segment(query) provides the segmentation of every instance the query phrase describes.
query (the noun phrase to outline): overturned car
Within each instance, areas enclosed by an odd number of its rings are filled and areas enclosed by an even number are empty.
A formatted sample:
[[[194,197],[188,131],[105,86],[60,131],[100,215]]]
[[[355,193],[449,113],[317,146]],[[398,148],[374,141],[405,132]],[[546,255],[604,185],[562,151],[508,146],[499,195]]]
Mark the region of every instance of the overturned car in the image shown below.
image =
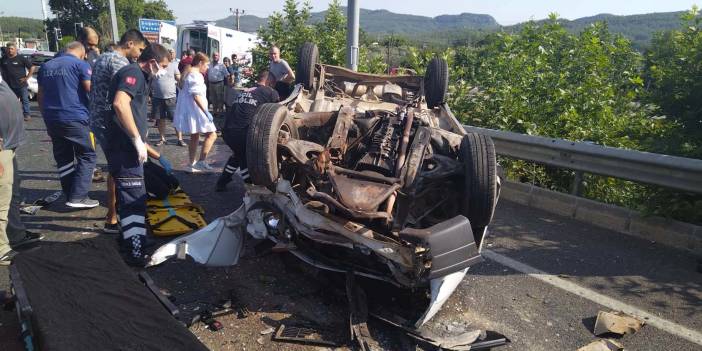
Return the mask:
[[[460,282],[470,266],[481,261],[480,247],[492,217],[499,193],[494,145],[489,137],[466,132],[447,106],[448,69],[445,61],[435,58],[429,63],[424,76],[398,76],[366,74],[319,63],[317,46],[306,43],[300,50],[296,86],[290,97],[281,103],[261,105],[251,123],[247,143],[249,173],[255,186],[249,188],[241,209],[219,222],[213,223],[204,230],[238,227],[255,237],[273,240],[279,250],[288,251],[303,261],[325,270],[347,273],[387,283],[423,296],[429,305],[414,317],[413,327],[420,327],[434,315]],[[199,254],[190,248],[188,253],[203,263],[217,261],[212,250]],[[175,244],[154,255],[154,263],[177,250]],[[182,244],[196,236],[198,232],[177,240]]]

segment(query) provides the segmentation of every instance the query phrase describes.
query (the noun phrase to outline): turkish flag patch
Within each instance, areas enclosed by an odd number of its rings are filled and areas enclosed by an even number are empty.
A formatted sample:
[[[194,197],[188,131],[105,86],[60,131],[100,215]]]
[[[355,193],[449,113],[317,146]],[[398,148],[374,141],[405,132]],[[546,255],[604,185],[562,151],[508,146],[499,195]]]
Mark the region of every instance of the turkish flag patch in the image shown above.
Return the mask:
[[[135,85],[136,83],[136,77],[128,76],[125,79],[125,83],[129,85]]]

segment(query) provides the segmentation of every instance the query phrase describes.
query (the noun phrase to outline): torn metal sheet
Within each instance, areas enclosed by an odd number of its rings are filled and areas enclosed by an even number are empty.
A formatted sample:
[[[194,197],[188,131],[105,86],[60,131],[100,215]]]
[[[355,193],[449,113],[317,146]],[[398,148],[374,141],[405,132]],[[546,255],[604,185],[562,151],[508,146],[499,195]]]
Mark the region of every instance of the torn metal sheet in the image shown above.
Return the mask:
[[[454,291],[463,279],[467,272],[468,268],[439,278],[432,279],[430,283],[431,296],[430,305],[422,316],[418,320],[414,326],[418,328],[427,322],[438,312]]]
[[[608,312],[600,311],[598,313],[593,332],[597,336],[609,333],[613,333],[621,335],[634,333],[641,329],[644,324],[644,322],[622,312]]]
[[[609,339],[604,339],[600,340],[594,341],[587,345],[578,349],[577,351],[624,351],[623,345],[622,345],[616,341]]]
[[[226,217],[218,218],[204,228],[187,235],[178,238],[158,248],[151,257],[148,267],[160,264],[179,253],[189,255],[197,262],[209,266],[229,266],[237,264],[243,246],[244,236],[244,225],[246,221],[246,211],[244,205]]]

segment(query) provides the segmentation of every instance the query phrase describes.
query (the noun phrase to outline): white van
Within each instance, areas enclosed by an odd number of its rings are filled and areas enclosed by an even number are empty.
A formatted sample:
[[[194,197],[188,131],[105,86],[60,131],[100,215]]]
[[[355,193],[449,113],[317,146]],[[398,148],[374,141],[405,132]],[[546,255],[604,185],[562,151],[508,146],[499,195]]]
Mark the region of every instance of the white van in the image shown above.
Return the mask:
[[[221,58],[228,57],[235,53],[240,60],[244,59],[251,63],[252,55],[251,51],[255,46],[258,39],[257,35],[234,30],[229,28],[219,27],[207,22],[197,20],[194,24],[179,26],[179,35],[177,56],[180,58],[183,51],[190,49],[200,52],[205,52],[210,59],[213,53],[218,52]]]

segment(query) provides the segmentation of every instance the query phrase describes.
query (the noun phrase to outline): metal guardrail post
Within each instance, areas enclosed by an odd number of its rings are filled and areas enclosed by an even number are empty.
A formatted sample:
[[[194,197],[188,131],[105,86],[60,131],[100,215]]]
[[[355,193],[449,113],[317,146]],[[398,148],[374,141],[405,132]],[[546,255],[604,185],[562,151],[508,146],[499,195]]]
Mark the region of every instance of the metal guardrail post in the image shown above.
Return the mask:
[[[584,173],[581,171],[576,171],[574,177],[573,183],[571,189],[571,194],[580,197],[582,194],[582,189],[583,177]]]
[[[496,152],[500,155],[557,167],[644,183],[662,186],[687,192],[702,194],[702,160],[607,147],[588,143],[576,142],[553,138],[547,138],[469,126],[464,126],[466,131],[491,136],[495,144]]]

